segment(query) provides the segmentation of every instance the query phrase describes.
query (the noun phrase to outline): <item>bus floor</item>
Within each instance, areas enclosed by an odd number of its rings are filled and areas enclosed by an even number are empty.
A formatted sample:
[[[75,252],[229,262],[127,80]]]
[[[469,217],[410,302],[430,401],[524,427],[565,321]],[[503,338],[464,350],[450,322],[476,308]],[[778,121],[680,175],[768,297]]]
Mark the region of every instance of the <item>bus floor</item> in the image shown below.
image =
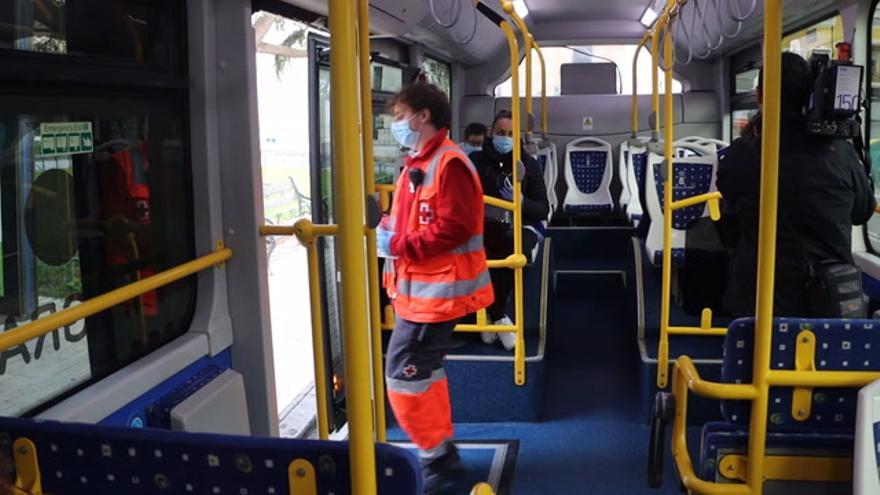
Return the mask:
[[[552,308],[552,322],[548,353],[548,370],[543,409],[544,420],[539,423],[492,423],[456,424],[455,438],[466,440],[519,439],[519,450],[510,494],[518,495],[547,494],[558,495],[603,494],[679,494],[679,483],[671,465],[671,455],[667,454],[663,487],[656,490],[647,487],[646,466],[649,427],[639,412],[639,365],[633,302],[618,278],[589,276],[571,281],[579,283],[564,287],[561,279]],[[698,445],[699,428],[690,428],[689,445]],[[402,432],[396,429],[388,431],[391,440],[403,440]],[[462,397],[452,397],[454,409],[456,400],[467,400]]]

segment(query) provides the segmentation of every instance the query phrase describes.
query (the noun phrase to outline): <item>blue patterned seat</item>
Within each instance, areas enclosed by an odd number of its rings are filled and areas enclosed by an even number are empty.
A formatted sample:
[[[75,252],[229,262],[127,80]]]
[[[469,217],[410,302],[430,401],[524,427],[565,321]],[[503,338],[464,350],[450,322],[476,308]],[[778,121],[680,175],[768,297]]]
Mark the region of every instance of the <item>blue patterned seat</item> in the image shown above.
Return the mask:
[[[348,443],[340,442],[186,433],[157,429],[137,429],[0,418],[0,459],[9,453],[16,438],[26,437],[35,443],[44,491],[48,493],[123,493],[129,495],[152,495],[158,493],[189,494],[290,494],[288,467],[295,459],[304,459],[314,467],[318,494],[351,494]],[[417,458],[406,450],[386,444],[376,444],[378,493],[422,493],[422,484]]]
[[[775,387],[770,389],[768,412],[768,449],[806,455],[810,452],[822,452],[824,456],[852,456],[858,390],[850,388],[813,388],[809,416],[798,420],[794,418],[792,408],[794,389],[787,387]],[[775,370],[794,370],[797,342],[801,332],[809,330],[815,335],[815,367],[817,371],[880,371],[880,356],[876,353],[880,345],[880,322],[871,320],[838,320],[779,318],[774,320],[772,333],[771,368]],[[724,454],[744,453],[747,446],[751,401],[722,401],[721,408],[725,422],[707,424],[703,429],[699,472],[705,480],[714,480],[717,474],[717,463]],[[730,324],[725,340],[721,378],[722,383],[750,383],[752,379],[755,325],[753,318],[736,320]],[[873,441],[870,447],[873,455],[875,446]]]
[[[610,143],[594,138],[582,138],[569,143],[566,149],[565,176],[568,189],[564,201],[564,209],[568,212],[601,212],[613,210],[614,205],[610,192],[610,184],[612,177],[612,156]]]
[[[702,155],[676,158],[673,167],[673,176],[672,193],[675,201],[715,191],[715,179],[718,160],[714,151],[691,145],[694,150],[701,151]],[[663,246],[663,227],[662,218],[666,211],[664,194],[665,178],[665,158],[655,154],[648,154],[646,171],[646,200],[649,215],[653,221],[649,227],[646,242],[649,260],[656,265],[661,263]],[[685,247],[687,230],[692,229],[699,219],[708,215],[708,209],[704,203],[677,210],[673,213],[671,246],[673,263],[679,265],[686,263]]]

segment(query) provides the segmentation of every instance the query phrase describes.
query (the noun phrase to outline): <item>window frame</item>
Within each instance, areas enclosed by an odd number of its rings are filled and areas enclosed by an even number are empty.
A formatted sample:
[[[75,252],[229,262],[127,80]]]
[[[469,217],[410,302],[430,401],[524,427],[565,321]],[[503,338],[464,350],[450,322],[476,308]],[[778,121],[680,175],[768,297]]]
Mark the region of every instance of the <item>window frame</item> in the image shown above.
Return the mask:
[[[863,124],[864,140],[867,155],[870,159],[871,127],[871,118],[873,103],[873,95],[872,80],[873,70],[864,70],[865,79],[866,109],[866,117]],[[872,69],[874,60],[874,52],[873,48],[874,38],[873,33],[875,16],[880,5],[880,0],[874,0],[868,13],[867,26],[866,55],[867,69]],[[880,251],[872,245],[869,228],[870,218],[862,227],[863,240],[867,252],[876,255],[880,255]],[[875,166],[872,162],[871,167],[873,178],[876,180]],[[875,198],[877,187],[875,184]]]
[[[185,3],[170,1],[163,4],[163,21],[169,23],[169,46],[165,48],[169,57],[164,64],[139,64],[130,60],[90,54],[66,54],[38,52],[0,47],[0,62],[5,70],[0,73],[0,91],[8,98],[17,94],[61,101],[107,97],[111,99],[126,99],[138,102],[158,99],[179,110],[183,166],[178,177],[189,197],[182,199],[184,210],[180,212],[190,228],[182,233],[180,240],[185,243],[189,252],[187,257],[192,260],[196,254],[195,190],[193,163],[188,27],[188,10]],[[53,394],[50,398],[32,405],[17,415],[24,418],[32,417],[45,411],[94,385],[103,379],[129,366],[190,332],[197,309],[198,284],[190,277],[174,284],[189,284],[186,311],[182,313],[179,322],[180,333],[160,343],[152,343],[145,355],[133,354],[117,361],[106,370],[95,370],[91,361],[89,377],[70,388]],[[8,218],[9,208],[5,207],[10,198],[4,198],[3,217]],[[166,269],[160,263],[158,269]],[[25,235],[20,231],[17,236]]]

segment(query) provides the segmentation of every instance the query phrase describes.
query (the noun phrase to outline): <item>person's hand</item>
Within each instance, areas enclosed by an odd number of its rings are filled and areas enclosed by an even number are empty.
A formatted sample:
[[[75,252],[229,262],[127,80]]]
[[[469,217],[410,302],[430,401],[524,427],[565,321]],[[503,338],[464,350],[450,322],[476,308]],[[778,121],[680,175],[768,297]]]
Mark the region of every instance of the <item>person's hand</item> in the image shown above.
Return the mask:
[[[376,230],[377,240],[377,250],[379,257],[388,258],[392,258],[390,245],[395,233],[392,231],[387,229],[380,225]]]
[[[514,193],[512,186],[508,183],[504,183],[506,184],[500,189],[499,193],[502,199],[512,202],[513,201]]]

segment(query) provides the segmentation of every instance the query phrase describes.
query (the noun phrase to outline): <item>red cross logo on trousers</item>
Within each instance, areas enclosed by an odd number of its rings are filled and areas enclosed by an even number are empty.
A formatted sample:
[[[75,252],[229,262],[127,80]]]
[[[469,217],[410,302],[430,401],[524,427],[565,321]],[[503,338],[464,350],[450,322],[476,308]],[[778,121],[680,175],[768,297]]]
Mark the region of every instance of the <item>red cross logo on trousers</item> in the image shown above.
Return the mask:
[[[417,367],[411,364],[406,366],[405,366],[402,372],[403,375],[407,378],[411,378],[415,376],[418,371]]]

